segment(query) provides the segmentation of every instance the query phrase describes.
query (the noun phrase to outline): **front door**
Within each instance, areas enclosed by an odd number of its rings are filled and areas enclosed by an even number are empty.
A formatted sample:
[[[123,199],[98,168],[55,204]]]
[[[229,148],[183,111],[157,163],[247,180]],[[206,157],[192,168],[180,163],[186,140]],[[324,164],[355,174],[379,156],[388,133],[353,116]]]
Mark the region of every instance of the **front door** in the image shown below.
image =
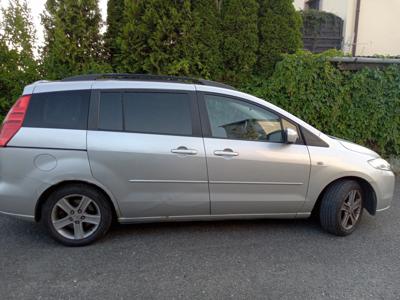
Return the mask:
[[[93,176],[111,191],[117,200],[123,218],[137,218],[191,215],[210,215],[210,206],[204,146],[199,127],[199,120],[194,92],[158,92],[127,90],[125,91],[108,91],[97,92],[98,111],[97,130],[88,130],[88,153]]]
[[[296,125],[267,109],[238,98],[233,98],[216,94],[202,94],[200,105],[202,106],[202,122],[206,124],[204,132],[206,136],[204,140],[206,152],[209,179],[211,206],[211,214],[215,215],[228,214],[272,214],[277,215],[294,214],[299,211],[305,200],[308,184],[310,168],[310,160],[307,148],[300,139],[294,144],[285,144],[284,128],[298,129]]]

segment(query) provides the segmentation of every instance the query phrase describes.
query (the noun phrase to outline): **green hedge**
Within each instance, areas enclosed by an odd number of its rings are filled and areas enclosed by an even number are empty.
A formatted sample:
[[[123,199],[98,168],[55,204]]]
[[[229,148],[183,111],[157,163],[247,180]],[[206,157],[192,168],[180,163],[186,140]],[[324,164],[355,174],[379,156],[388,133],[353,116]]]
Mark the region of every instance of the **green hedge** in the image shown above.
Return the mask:
[[[331,51],[316,55],[309,52],[300,51],[292,55],[285,55],[283,60],[277,64],[274,74],[269,79],[255,78],[252,83],[244,87],[243,90],[274,103],[328,134],[350,140],[368,147],[387,157],[393,155],[398,156],[400,152],[400,67],[393,66],[383,69],[372,69],[366,68],[357,72],[343,72],[337,69],[328,59],[332,56],[336,56],[341,53]]]

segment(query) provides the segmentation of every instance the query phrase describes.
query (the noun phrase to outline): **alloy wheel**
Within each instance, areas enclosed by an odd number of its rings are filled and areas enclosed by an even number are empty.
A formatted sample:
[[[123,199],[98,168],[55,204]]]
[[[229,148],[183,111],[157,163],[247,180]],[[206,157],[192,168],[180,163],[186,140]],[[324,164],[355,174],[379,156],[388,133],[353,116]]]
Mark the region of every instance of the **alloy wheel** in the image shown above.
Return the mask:
[[[360,217],[362,209],[362,198],[361,194],[359,190],[351,190],[347,195],[344,201],[340,210],[341,225],[345,230],[349,230],[353,228],[357,223],[357,222]]]
[[[86,238],[92,235],[99,227],[101,219],[101,214],[99,206],[95,202],[94,200],[86,196],[78,194],[72,194],[74,195],[69,195],[62,198],[57,201],[52,210],[51,216],[51,220],[55,230],[64,237],[73,240],[78,240]]]

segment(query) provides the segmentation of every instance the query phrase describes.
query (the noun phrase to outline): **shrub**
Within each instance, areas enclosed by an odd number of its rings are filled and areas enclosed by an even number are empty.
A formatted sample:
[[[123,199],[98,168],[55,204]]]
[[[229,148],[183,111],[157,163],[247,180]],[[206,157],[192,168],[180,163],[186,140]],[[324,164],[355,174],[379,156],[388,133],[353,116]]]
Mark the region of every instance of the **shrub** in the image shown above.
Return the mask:
[[[118,65],[118,58],[120,54],[120,48],[118,42],[125,22],[124,18],[125,0],[108,0],[107,9],[107,30],[104,35],[104,44],[106,55],[107,60],[114,72]]]
[[[120,40],[121,52],[121,58],[118,70],[125,72],[147,73],[169,75],[197,75],[201,76],[209,74],[208,70],[202,63],[196,41],[200,29],[198,24],[194,24],[194,20],[199,20],[194,18],[190,0],[148,0],[146,1],[127,1],[125,11],[126,24],[124,26]],[[196,15],[200,12],[196,10]]]
[[[6,114],[15,101],[21,94],[23,87],[39,78],[38,68],[38,64],[33,55],[34,49],[32,45],[35,38],[35,32],[33,24],[31,20],[31,13],[25,0],[14,0],[10,2],[8,7],[1,9],[2,18],[0,20],[0,122],[2,122]]]
[[[256,78],[251,86],[247,85],[243,89],[281,107],[326,133],[356,142],[371,148],[384,156],[395,155],[400,155],[400,67],[393,66],[383,69],[363,69],[357,72],[341,72],[329,61],[330,57],[339,55],[335,50],[316,55],[305,51],[300,51],[292,55],[285,55],[283,60],[277,64],[274,74],[268,79]]]
[[[256,69],[258,73],[264,76],[271,75],[274,69],[275,65],[281,58],[283,53],[293,53],[303,46],[301,29],[302,27],[302,19],[300,13],[295,10],[292,0],[259,0],[260,5],[258,22],[259,38],[258,60]]]
[[[246,1],[238,0],[232,0],[228,1],[223,1],[221,10],[222,20],[222,54],[224,61],[224,73],[223,80],[230,83],[238,83],[245,82],[248,77],[253,73],[257,58],[257,52],[259,45],[257,24],[259,7],[256,0],[250,0]]]
[[[59,79],[71,75],[86,73],[95,73],[110,72],[110,67],[104,62],[104,49],[102,39],[100,32],[101,18],[100,11],[96,0],[46,0],[46,10],[42,17],[42,21],[45,31],[45,44],[42,50],[43,64],[44,74],[47,79]]]

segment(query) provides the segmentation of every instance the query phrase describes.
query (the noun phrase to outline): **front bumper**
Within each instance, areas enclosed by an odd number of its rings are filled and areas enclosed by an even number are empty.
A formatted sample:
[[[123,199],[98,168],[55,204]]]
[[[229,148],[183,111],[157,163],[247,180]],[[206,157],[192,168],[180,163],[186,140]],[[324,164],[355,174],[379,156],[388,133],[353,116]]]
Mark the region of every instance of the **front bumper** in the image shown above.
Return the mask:
[[[389,171],[384,171],[376,170],[372,177],[374,181],[370,182],[370,183],[374,189],[376,194],[376,210],[377,212],[385,210],[389,208],[391,204],[394,197],[395,185],[395,176],[393,172]]]

